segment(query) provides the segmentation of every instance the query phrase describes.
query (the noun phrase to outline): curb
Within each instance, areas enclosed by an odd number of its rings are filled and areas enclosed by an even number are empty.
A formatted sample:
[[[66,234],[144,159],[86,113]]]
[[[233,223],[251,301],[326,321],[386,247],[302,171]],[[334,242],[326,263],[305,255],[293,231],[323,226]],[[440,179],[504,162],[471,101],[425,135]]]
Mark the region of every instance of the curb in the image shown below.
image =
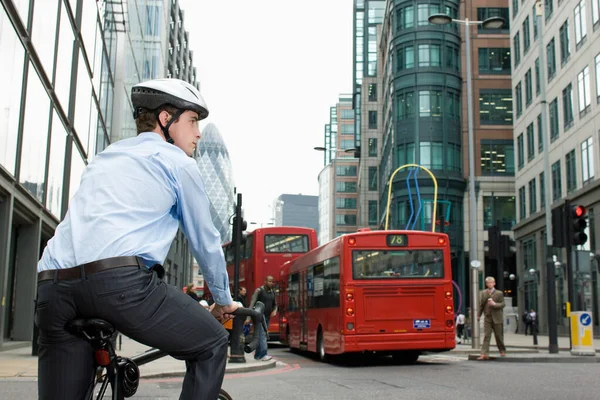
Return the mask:
[[[235,367],[231,368],[226,368],[225,375],[244,373],[248,372],[252,372],[274,368],[276,367],[276,362],[274,359],[267,362],[262,362],[259,364],[247,365],[239,364],[235,364]],[[172,372],[150,373],[141,375],[139,379],[171,378],[178,377],[184,377],[186,372],[184,371],[174,371]],[[228,364],[229,366],[234,364]]]
[[[591,364],[596,363],[600,363],[600,358],[593,356],[571,356],[567,357],[490,357],[488,361],[510,363],[587,363]],[[478,361],[477,359],[480,355],[469,355],[468,361]]]

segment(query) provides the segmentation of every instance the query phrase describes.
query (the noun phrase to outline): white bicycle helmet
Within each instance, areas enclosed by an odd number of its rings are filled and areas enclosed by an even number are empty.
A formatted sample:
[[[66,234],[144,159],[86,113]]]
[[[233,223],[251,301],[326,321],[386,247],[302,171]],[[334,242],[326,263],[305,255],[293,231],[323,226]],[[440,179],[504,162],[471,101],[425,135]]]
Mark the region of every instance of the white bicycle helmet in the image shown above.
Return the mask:
[[[205,119],[209,113],[206,105],[198,90],[192,85],[182,80],[176,79],[156,79],[137,84],[132,87],[131,98],[134,109],[134,119],[138,117],[142,111],[147,110],[153,111],[158,119],[158,108],[164,105],[170,105],[178,109],[166,126],[164,126],[158,121],[160,127],[168,142],[172,144],[173,142],[168,133],[169,126],[185,111],[190,110],[197,112],[199,120]]]

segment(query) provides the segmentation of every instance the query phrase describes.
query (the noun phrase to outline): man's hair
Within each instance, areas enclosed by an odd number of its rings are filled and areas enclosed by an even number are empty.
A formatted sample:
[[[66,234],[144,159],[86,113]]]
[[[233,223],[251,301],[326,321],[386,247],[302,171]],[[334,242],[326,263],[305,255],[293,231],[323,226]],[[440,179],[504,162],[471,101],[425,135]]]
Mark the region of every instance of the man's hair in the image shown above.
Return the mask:
[[[485,278],[485,282],[491,281],[495,282],[495,278],[490,276],[489,276]]]
[[[179,110],[171,105],[164,105],[160,107],[159,106],[158,110],[154,111],[144,109],[135,120],[137,130],[137,134],[144,132],[148,132],[153,131],[157,127],[158,121],[156,115],[163,111],[167,111],[169,114],[173,115]]]
[[[266,277],[265,282],[266,282],[270,279],[274,280],[273,276],[270,275]]]
[[[238,290],[240,291],[245,290],[247,289],[243,286],[240,286]]]

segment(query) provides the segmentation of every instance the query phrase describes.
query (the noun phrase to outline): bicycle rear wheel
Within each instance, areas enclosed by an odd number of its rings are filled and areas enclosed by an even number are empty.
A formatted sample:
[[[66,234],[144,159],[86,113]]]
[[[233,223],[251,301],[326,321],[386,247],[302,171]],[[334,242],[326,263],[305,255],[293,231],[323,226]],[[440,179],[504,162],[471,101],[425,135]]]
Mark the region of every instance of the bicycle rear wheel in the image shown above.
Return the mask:
[[[219,393],[218,400],[233,400],[232,398],[225,390],[221,389],[220,389]]]

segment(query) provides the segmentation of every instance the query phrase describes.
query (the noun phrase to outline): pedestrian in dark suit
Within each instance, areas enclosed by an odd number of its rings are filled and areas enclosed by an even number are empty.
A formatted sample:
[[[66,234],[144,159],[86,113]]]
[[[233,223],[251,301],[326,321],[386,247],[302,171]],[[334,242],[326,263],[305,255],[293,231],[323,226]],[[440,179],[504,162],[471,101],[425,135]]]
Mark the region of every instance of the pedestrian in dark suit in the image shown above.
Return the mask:
[[[502,357],[506,356],[506,349],[503,340],[503,316],[504,300],[503,293],[495,288],[495,279],[492,277],[487,277],[485,281],[487,289],[481,292],[480,296],[478,322],[484,314],[484,340],[481,349],[481,355],[477,360],[485,360],[489,359],[488,354],[492,331],[493,331],[498,348]]]

